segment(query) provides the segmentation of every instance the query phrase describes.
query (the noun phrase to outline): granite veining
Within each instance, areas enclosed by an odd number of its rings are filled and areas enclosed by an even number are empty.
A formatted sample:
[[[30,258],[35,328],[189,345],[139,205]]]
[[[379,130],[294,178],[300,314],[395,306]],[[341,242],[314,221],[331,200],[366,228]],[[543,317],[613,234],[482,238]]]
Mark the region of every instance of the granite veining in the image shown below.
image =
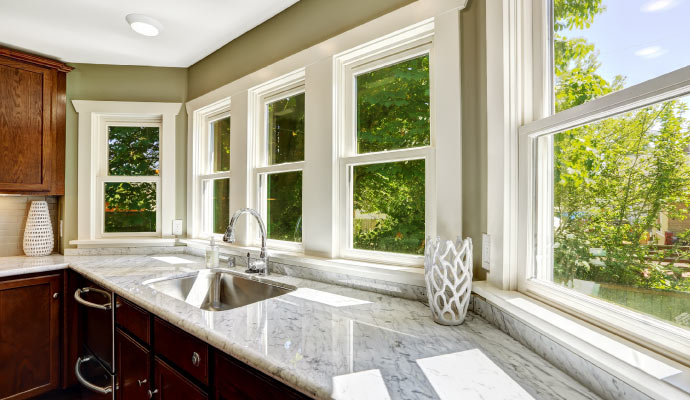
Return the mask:
[[[296,277],[273,274],[267,279],[308,290],[295,292],[227,311],[215,312],[204,311],[156,291],[141,283],[151,279],[183,274],[203,267],[203,259],[183,254],[161,257],[164,261],[148,256],[66,256],[59,262],[68,264],[71,268],[228,354],[316,398],[357,398],[363,384],[369,385],[368,398],[412,399],[485,398],[596,399],[596,395],[533,352],[471,312],[464,324],[456,327],[444,327],[434,323],[426,306],[419,302]],[[457,374],[448,374],[447,368],[466,368],[473,358],[482,361],[482,376],[465,375],[465,380],[458,381]],[[502,378],[488,380],[484,374]],[[236,267],[237,274],[245,268]],[[454,392],[454,386],[463,389]]]

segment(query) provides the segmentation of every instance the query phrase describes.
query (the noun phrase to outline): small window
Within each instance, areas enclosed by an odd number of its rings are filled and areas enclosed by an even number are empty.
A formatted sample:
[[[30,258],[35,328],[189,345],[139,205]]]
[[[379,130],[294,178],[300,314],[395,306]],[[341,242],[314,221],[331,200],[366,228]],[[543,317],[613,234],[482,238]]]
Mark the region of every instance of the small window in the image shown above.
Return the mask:
[[[274,246],[291,248],[300,247],[302,240],[302,174],[305,156],[305,95],[302,85],[286,89],[278,88],[271,93],[276,93],[263,96],[264,127],[259,142],[260,150],[264,155],[260,160],[257,170],[260,183],[259,198],[260,208],[267,225],[267,235]]]
[[[103,202],[103,234],[154,234],[160,231],[158,224],[157,201],[159,195],[160,173],[160,126],[156,124],[129,125],[114,123],[106,126],[107,136],[107,175],[102,178]]]
[[[225,112],[207,119],[205,140],[203,145],[204,153],[200,179],[201,189],[202,219],[202,236],[224,233],[229,223],[230,217],[230,166],[231,152],[230,148],[231,130],[231,117]]]
[[[422,48],[391,55],[381,60],[356,66],[351,69],[353,83],[351,104],[355,111],[344,115],[353,115],[355,119],[351,125],[351,134],[346,136],[345,155],[341,160],[348,196],[344,204],[346,205],[343,234],[345,239],[343,254],[356,258],[381,258],[373,252],[393,253],[421,257],[424,253],[427,208],[426,195],[428,189],[426,164],[431,154],[430,54]],[[410,262],[422,262],[419,257]]]

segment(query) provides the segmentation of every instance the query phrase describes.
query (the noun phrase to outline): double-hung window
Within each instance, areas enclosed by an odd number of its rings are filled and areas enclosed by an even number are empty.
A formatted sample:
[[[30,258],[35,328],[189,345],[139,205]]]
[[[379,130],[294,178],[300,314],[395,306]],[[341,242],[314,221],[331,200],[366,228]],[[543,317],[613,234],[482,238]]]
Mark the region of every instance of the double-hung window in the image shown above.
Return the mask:
[[[258,123],[255,136],[256,154],[255,180],[258,184],[257,202],[258,209],[266,223],[267,237],[271,246],[297,250],[302,249],[302,183],[305,155],[305,92],[302,71],[300,80],[287,83],[281,82],[269,85],[270,89],[264,88],[258,96]]]
[[[200,202],[201,206],[201,236],[205,237],[224,233],[229,223],[230,215],[230,152],[231,118],[228,110],[205,117],[205,134],[202,139],[201,148],[201,173],[197,179],[201,190]]]
[[[160,202],[160,141],[161,123],[156,120],[144,119],[114,120],[104,119],[101,133],[105,135],[104,145],[99,148],[101,152],[97,194],[103,200],[98,202],[102,211],[95,222],[102,237],[115,236],[160,236],[161,228],[161,219],[157,209]]]
[[[433,191],[433,169],[428,166],[433,161],[431,107],[431,43],[422,41],[348,64],[345,69],[344,106],[344,121],[340,165],[341,187],[341,255],[345,257],[380,261],[393,259],[406,264],[420,264],[424,253],[425,235],[430,233],[427,227],[429,205],[428,194]]]
[[[552,19],[540,36],[549,42],[535,41],[534,49],[550,42],[551,60],[540,77],[552,89],[543,96],[552,99],[551,111],[520,129],[520,176],[528,179],[521,184],[521,247],[526,250],[521,290],[546,298],[596,323],[684,362],[690,360],[690,47],[677,27],[686,25],[683,16],[690,14],[690,5],[680,2],[648,2],[641,7],[608,0],[589,2],[565,0],[546,3]]]

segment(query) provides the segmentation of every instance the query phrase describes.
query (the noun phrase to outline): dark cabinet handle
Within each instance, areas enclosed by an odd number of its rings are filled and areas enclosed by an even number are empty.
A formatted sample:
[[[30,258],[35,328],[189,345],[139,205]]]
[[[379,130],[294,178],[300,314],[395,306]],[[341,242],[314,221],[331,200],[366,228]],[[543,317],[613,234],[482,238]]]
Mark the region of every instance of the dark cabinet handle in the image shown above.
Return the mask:
[[[198,353],[197,352],[193,352],[192,357],[192,364],[196,367],[198,367],[200,364],[200,357]]]
[[[148,393],[149,399],[152,399],[154,394],[158,393],[158,389],[156,389],[152,391],[150,390],[148,390]]]

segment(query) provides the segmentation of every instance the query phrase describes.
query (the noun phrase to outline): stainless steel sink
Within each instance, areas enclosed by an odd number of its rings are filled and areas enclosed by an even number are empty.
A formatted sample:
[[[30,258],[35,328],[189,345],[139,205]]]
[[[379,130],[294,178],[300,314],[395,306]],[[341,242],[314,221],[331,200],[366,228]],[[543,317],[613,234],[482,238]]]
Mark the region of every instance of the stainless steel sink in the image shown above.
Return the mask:
[[[144,282],[144,284],[157,291],[201,309],[209,311],[220,311],[232,309],[275,297],[294,291],[297,288],[256,279],[247,279],[221,269],[207,269],[179,276],[155,279]]]

